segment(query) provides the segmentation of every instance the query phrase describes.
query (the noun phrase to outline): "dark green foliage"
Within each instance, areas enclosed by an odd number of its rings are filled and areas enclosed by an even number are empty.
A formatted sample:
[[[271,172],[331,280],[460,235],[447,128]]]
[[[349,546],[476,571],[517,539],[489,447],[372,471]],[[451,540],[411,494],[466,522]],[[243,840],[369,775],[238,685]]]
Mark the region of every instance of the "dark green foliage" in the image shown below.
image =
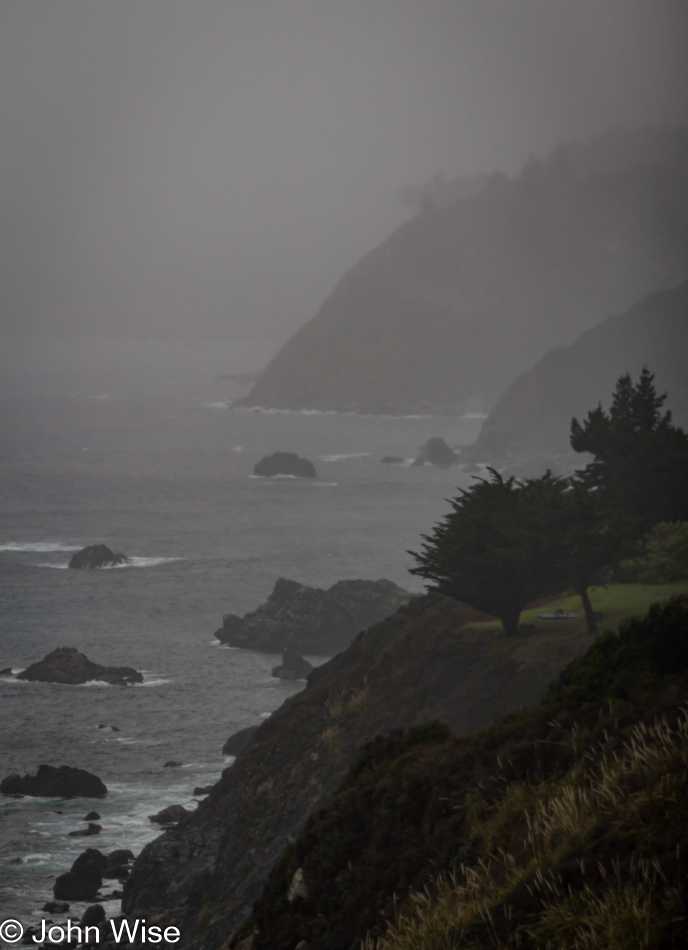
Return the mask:
[[[667,396],[656,394],[653,374],[644,368],[637,383],[633,384],[630,373],[619,378],[608,415],[599,404],[581,424],[574,418],[571,424],[571,446],[576,452],[590,452],[595,459],[578,475],[587,488],[601,491],[610,510],[618,509],[619,515],[632,524],[636,532],[662,521],[688,520],[688,436],[679,428],[672,425],[670,412],[660,413]]]
[[[635,556],[620,562],[611,573],[611,577],[614,582],[629,583],[663,583],[688,578],[688,522],[660,522],[640,542]]]
[[[411,552],[419,564],[411,572],[434,582],[434,589],[499,618],[507,634],[516,634],[521,609],[536,597],[556,591],[562,584],[558,523],[566,481],[551,474],[521,482],[512,477],[507,479],[491,468],[491,480],[479,479],[468,489],[462,489],[458,497],[450,501],[452,512],[436,525],[431,536],[424,536],[421,553]]]
[[[275,869],[254,909],[258,950],[292,950],[300,941],[329,950],[357,950],[366,932],[379,933],[409,891],[432,886],[437,875],[486,860],[489,853],[501,847],[517,858],[523,827],[522,809],[502,815],[494,831],[489,818],[519,785],[555,781],[586,753],[613,749],[637,722],[652,722],[659,713],[674,719],[679,706],[688,699],[688,601],[685,597],[652,607],[645,619],[629,621],[618,634],[605,634],[586,654],[569,665],[538,708],[513,713],[480,734],[452,737],[441,723],[430,722],[368,743],[334,797],[311,817],[304,832]],[[602,823],[592,831],[585,851],[563,852],[553,870],[565,886],[580,887],[582,878],[581,858],[586,857],[587,883],[595,880],[597,861],[615,860],[620,873],[625,874],[634,852],[651,853],[664,873],[676,876],[676,848],[688,848],[688,827],[663,808],[638,840]],[[508,898],[513,925],[530,920],[535,910],[527,885],[519,886]],[[289,903],[286,894],[294,873],[301,868],[309,897]],[[475,924],[476,946],[491,946],[486,921]]]

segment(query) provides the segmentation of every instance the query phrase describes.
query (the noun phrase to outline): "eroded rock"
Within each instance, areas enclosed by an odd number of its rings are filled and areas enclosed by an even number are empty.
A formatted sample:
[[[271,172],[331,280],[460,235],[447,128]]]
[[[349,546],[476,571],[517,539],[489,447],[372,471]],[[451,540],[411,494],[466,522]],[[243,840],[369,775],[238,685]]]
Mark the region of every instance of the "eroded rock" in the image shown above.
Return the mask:
[[[39,766],[35,776],[15,774],[5,778],[0,784],[0,793],[7,795],[27,795],[37,797],[72,798],[77,797],[97,798],[107,795],[107,788],[100,778],[85,770],[65,766],[55,767],[43,764]]]
[[[40,661],[31,665],[17,675],[17,679],[31,681],[50,682],[71,685],[78,685],[92,681],[100,681],[115,685],[125,686],[143,682],[143,675],[133,668],[125,666],[117,667],[107,667],[94,663],[74,647],[61,647],[54,650]]]

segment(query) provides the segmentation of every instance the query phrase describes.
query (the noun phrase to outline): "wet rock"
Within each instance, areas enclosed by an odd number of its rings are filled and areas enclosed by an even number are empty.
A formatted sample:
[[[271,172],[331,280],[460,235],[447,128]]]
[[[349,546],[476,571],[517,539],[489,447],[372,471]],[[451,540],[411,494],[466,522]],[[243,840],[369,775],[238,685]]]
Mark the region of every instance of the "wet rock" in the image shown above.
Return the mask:
[[[312,670],[313,666],[299,654],[287,647],[283,652],[281,665],[274,667],[270,673],[274,677],[289,680],[305,679]]]
[[[78,685],[93,681],[101,681],[114,685],[124,686],[143,682],[143,675],[131,667],[107,667],[94,663],[73,647],[61,647],[54,650],[40,661],[29,666],[17,676],[18,680],[49,682],[72,685]]]
[[[105,856],[96,849],[87,849],[74,862],[69,872],[56,878],[53,889],[54,896],[57,900],[74,901],[90,901],[95,897],[102,884],[102,872],[108,862]]]
[[[101,819],[100,814],[95,811],[91,811],[84,817],[83,821],[97,821]]]
[[[86,829],[81,829],[70,832],[68,835],[70,837],[91,836],[99,834],[102,830],[102,826],[90,821]]]
[[[106,864],[102,871],[102,877],[108,879],[114,879],[122,881],[128,877],[131,863],[134,859],[134,855],[132,851],[128,849],[117,849],[107,855]]]
[[[277,475],[288,475],[303,478],[316,478],[316,471],[314,465],[309,460],[301,458],[297,454],[289,452],[278,452],[265,457],[254,466],[254,475],[266,477],[273,477]]]
[[[287,647],[302,655],[331,656],[344,650],[362,630],[393,614],[410,600],[411,594],[388,580],[342,580],[325,590],[306,586],[285,578],[279,578],[265,604],[241,617],[227,613],[223,618],[223,626],[214,634],[220,641],[232,646],[280,654]]]
[[[90,545],[76,553],[70,559],[68,568],[85,569],[94,569],[128,563],[128,558],[122,554],[115,553],[104,544]]]
[[[49,901],[43,906],[42,911],[53,914],[62,914],[68,912],[70,909],[70,904],[68,903],[56,901]]]
[[[9,676],[13,675],[12,667],[8,667],[1,670],[0,671],[0,676]]]
[[[170,760],[164,763],[163,768],[176,768],[182,766],[182,762],[175,760]]]
[[[236,756],[242,749],[248,745],[259,728],[259,726],[255,725],[243,729],[236,732],[227,739],[222,748],[222,754]]]
[[[210,793],[214,785],[208,785],[206,786],[199,786],[195,787],[193,792],[194,796],[204,796]]]
[[[79,925],[83,927],[90,926],[96,926],[106,920],[105,910],[101,904],[97,903],[90,906],[86,909],[79,922]]]
[[[22,794],[37,797],[69,798],[78,797],[102,797],[107,794],[107,787],[98,777],[84,770],[67,766],[54,767],[47,765],[40,765],[35,776],[28,775],[22,776],[15,774],[4,779],[0,784],[0,793],[10,795]]]
[[[164,809],[155,815],[149,816],[149,821],[160,824],[163,826],[168,827],[176,824],[191,813],[191,812],[179,804],[175,804]]]
[[[413,463],[414,466],[418,466],[428,463],[437,467],[446,468],[450,467],[458,463],[459,459],[458,455],[450,448],[442,438],[438,437],[431,437],[421,448],[416,458]]]

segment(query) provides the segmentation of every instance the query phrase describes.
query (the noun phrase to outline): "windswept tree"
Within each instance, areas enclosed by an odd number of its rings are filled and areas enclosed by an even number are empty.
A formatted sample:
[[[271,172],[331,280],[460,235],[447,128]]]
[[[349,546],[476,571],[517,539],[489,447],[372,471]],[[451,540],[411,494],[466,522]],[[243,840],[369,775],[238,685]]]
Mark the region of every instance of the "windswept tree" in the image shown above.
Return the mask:
[[[528,602],[539,596],[555,592],[562,588],[562,563],[559,525],[567,481],[548,472],[540,478],[519,481],[513,477],[506,479],[490,468],[490,479],[479,479],[450,502],[452,511],[425,537],[421,552],[410,552],[418,563],[410,572],[432,582],[431,588],[499,618],[507,635],[517,634],[520,613]]]
[[[599,406],[590,412],[582,423],[572,419],[570,442],[574,451],[591,453],[595,458],[578,475],[579,481],[588,489],[602,492],[609,512],[616,510],[636,535],[661,521],[688,521],[688,437],[682,429],[673,425],[670,411],[661,413],[667,394],[657,395],[652,374],[644,367],[636,384],[629,374],[622,375],[617,382],[608,414]]]

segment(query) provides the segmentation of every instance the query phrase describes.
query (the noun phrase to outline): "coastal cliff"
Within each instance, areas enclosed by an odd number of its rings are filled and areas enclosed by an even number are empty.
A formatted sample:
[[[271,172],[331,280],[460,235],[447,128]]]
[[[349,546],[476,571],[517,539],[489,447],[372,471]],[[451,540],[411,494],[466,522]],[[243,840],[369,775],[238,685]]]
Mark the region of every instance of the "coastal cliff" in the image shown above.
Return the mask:
[[[297,410],[310,409],[389,414],[426,413],[452,414],[489,408],[513,380],[553,347],[566,346],[610,312],[620,312],[647,294],[683,280],[688,272],[688,165],[683,146],[652,163],[594,172],[556,151],[547,162],[530,161],[515,179],[493,175],[479,192],[438,207],[429,198],[417,214],[359,262],[341,280],[313,318],[287,342],[240,405]]]
[[[447,598],[430,595],[415,598],[391,617],[359,635],[351,647],[311,673],[307,689],[290,699],[264,723],[196,811],[146,847],[136,862],[124,889],[123,911],[130,915],[161,913],[183,931],[185,944],[197,941],[207,950],[217,950],[248,915],[267,875],[284,850],[300,834],[310,813],[334,790],[352,764],[362,745],[379,735],[437,717],[459,733],[480,728],[514,708],[538,702],[552,677],[591,643],[587,635],[559,630],[552,636],[501,638],[474,626],[488,618]]]

